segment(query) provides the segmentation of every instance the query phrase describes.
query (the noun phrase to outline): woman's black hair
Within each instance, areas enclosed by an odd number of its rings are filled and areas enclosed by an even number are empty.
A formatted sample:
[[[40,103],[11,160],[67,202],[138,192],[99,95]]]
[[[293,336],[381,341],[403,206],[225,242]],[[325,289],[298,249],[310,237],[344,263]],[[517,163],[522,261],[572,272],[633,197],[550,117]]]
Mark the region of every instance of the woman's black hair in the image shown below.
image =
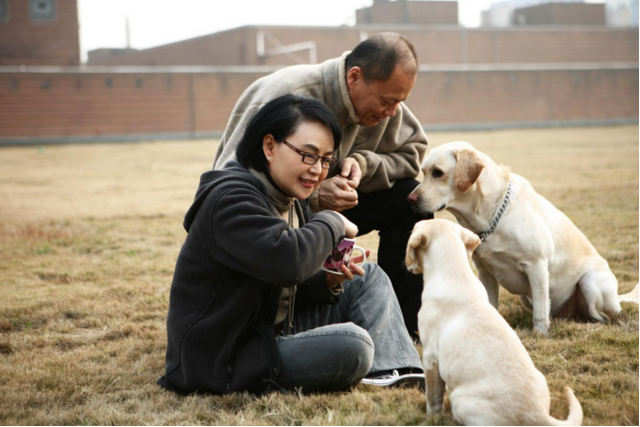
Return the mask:
[[[333,135],[334,143],[334,152],[336,152],[340,143],[342,134],[340,127],[333,113],[322,103],[315,99],[289,94],[275,99],[264,105],[251,120],[245,132],[236,149],[236,156],[240,164],[247,168],[251,168],[264,173],[268,172],[268,164],[263,151],[263,138],[270,133],[278,144],[296,131],[302,121],[316,122],[327,127]]]

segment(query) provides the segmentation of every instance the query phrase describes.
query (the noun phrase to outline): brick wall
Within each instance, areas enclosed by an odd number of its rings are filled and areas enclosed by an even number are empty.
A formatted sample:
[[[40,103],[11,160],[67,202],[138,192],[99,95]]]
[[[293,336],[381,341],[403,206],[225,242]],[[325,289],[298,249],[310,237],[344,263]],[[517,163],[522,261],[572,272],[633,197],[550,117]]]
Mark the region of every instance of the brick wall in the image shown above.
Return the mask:
[[[84,135],[94,136],[148,133],[158,134],[169,133],[193,133],[223,129],[233,106],[240,94],[248,85],[263,74],[202,73],[59,73],[0,73],[0,138],[15,137],[46,137]]]
[[[139,51],[135,53],[104,57],[98,57],[89,61],[88,65],[134,65],[138,66],[169,65],[290,65],[298,63],[309,63],[309,51],[296,52],[288,55],[261,57],[257,56],[257,33],[263,32],[266,51],[281,45],[288,45],[315,40],[317,48],[317,57],[320,62],[334,57],[352,48],[360,42],[360,31],[338,29],[325,27],[240,27],[240,28]]]
[[[454,25],[458,26],[458,2],[442,1],[425,2],[419,1],[407,1],[409,24],[422,24],[431,25],[435,24]]]
[[[88,52],[88,62],[99,62],[112,57],[125,54],[134,54],[138,52],[138,49],[130,48],[100,48]]]
[[[638,68],[620,69],[603,68],[547,69],[532,67],[528,69],[461,71],[433,71],[421,74],[407,104],[428,130],[429,125],[483,123],[544,123],[620,119],[638,119]]]
[[[96,57],[89,52],[89,60],[88,65],[133,65],[138,66],[183,65],[250,65],[247,59],[247,43],[249,43],[251,51],[255,57],[255,30],[249,38],[246,33],[251,30],[247,27],[243,27],[236,29],[218,33],[138,51],[133,53],[108,56],[100,56]]]
[[[34,20],[30,15],[28,0],[8,0],[8,18],[4,21],[0,20],[0,65],[55,65],[68,66],[79,65],[80,59],[77,0],[55,0],[55,17],[51,20]]]
[[[110,72],[15,72],[0,69],[0,142],[61,137],[113,137],[138,134],[195,136],[223,130],[235,103],[242,91],[265,72],[234,72],[225,70],[204,72],[175,72],[159,70],[133,73],[115,69]],[[425,70],[420,72],[417,83],[407,103],[427,129],[445,125],[536,123],[581,121],[638,120],[638,67],[550,69],[532,67],[528,69],[471,69]]]
[[[317,47],[317,58],[319,62],[336,57],[357,45],[363,36],[367,37],[383,31],[396,31],[409,39],[416,47],[422,65],[540,63],[571,63],[638,62],[638,29],[528,27],[496,29],[466,29],[458,27],[434,27],[404,26],[395,27],[361,26],[352,28],[304,27],[245,27],[142,51],[134,54],[111,57],[89,65],[289,65],[309,62],[309,51],[297,52],[293,54],[259,58],[256,52],[256,35],[261,30],[265,36],[265,46],[267,50],[276,46],[272,40],[282,45],[288,45],[315,40]]]
[[[623,62],[638,63],[638,29],[620,30],[573,30],[569,29],[547,30],[538,30],[534,27],[520,30],[509,31],[493,30],[484,31],[480,30],[466,33],[466,43],[469,63],[526,63],[530,64],[539,63],[586,63]]]
[[[439,24],[458,25],[458,2],[440,1],[431,1],[427,2],[419,1],[409,1],[401,0],[392,2],[375,2],[372,6],[365,8],[356,10],[356,24],[424,24],[428,25],[435,24]]]

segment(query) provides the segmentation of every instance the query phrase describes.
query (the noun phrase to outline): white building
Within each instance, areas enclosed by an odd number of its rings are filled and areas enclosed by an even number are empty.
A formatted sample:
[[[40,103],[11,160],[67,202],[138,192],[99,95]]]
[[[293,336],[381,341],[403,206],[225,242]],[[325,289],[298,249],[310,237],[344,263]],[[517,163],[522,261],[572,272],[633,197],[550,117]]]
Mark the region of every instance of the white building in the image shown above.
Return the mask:
[[[606,11],[606,20],[608,26],[617,27],[639,27],[639,15],[638,0],[607,0],[605,5]]]
[[[514,10],[526,7],[535,6],[547,3],[584,3],[584,0],[505,0],[501,1],[496,1],[491,4],[490,9],[481,12],[481,26],[494,27],[507,27],[512,25],[513,15]],[[635,1],[637,11],[637,0],[628,0],[631,1]]]

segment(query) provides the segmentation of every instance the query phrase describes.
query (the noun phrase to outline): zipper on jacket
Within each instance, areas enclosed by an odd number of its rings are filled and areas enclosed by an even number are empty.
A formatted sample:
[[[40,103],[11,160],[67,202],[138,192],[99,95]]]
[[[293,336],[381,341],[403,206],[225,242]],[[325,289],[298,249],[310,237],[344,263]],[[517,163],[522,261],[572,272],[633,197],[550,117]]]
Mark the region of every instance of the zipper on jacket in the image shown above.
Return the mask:
[[[248,319],[243,325],[238,334],[234,339],[230,347],[229,354],[227,360],[227,391],[230,391],[231,387],[231,377],[233,373],[232,365],[235,359],[236,351],[237,353],[238,342],[241,337],[246,330],[251,328],[251,324],[255,318],[254,311],[256,310],[252,309],[250,315]]]
[[[257,321],[252,327],[262,339],[266,346],[267,352],[271,360],[269,361],[268,378],[262,380],[266,387],[261,393],[265,393],[271,390],[275,390],[281,392],[285,389],[276,382],[278,378],[281,370],[281,360],[273,329],[273,322],[269,322],[266,318],[268,310],[272,304],[278,304],[281,293],[281,289],[272,286],[267,299],[267,303],[258,313],[256,317]]]
[[[262,328],[257,325],[253,327],[258,333],[265,343],[267,347],[268,352],[271,357],[271,366],[269,374],[270,379],[275,380],[277,379],[280,373],[280,368],[281,362],[275,338],[267,327]]]
[[[227,375],[228,379],[227,386],[227,391],[230,391],[231,387],[231,379],[233,372],[232,365],[235,359],[235,355],[237,350],[237,345],[239,337],[236,337],[233,342],[230,349],[227,364]]]

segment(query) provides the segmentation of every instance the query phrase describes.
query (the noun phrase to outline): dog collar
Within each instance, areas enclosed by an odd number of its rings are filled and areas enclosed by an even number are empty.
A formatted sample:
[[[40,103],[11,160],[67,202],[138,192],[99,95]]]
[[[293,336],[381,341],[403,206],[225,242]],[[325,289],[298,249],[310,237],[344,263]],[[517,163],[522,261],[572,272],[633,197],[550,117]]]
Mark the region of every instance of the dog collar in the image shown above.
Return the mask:
[[[482,243],[488,235],[489,235],[494,231],[502,216],[509,202],[511,194],[511,181],[509,181],[509,184],[501,206],[491,224],[490,228],[486,232],[477,233]]]

